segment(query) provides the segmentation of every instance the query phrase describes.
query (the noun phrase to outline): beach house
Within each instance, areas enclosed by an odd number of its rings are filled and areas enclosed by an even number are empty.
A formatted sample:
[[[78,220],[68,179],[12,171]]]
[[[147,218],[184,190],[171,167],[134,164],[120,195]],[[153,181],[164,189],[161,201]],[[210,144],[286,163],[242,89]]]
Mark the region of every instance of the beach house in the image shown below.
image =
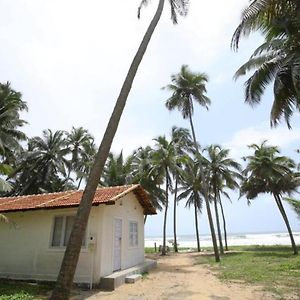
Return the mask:
[[[0,198],[0,212],[9,218],[9,224],[0,223],[0,278],[52,281],[56,279],[74,220],[74,217],[83,192],[78,190],[54,193],[24,196]],[[74,282],[99,284],[100,279],[116,271],[126,269],[144,263],[144,215],[151,215],[156,213],[148,193],[139,185],[122,186],[97,189],[94,199],[76,271]]]

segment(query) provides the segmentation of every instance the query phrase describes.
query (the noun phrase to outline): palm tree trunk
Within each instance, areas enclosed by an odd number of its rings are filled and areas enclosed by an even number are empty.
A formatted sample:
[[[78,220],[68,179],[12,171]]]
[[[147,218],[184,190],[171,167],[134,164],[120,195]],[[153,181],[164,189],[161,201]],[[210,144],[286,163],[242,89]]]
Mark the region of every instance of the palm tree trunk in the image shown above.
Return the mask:
[[[223,206],[221,200],[219,202],[221,209],[222,216],[223,222],[224,237],[225,243],[225,250],[228,251],[227,236],[226,222],[224,213]]]
[[[210,228],[212,241],[214,250],[215,259],[216,263],[220,261],[219,251],[218,249],[213,220],[211,212],[209,200],[207,186],[205,182],[204,174],[203,170],[203,166],[201,161],[201,157],[196,138],[193,124],[191,111],[189,109],[189,118],[192,134],[197,155],[198,155],[199,159],[199,164],[201,176],[202,185],[205,203],[206,205],[207,214]]]
[[[168,171],[166,166],[166,180],[165,195],[166,199],[165,206],[164,220],[163,229],[163,240],[162,253],[161,253],[163,256],[166,255],[166,228],[167,220],[168,202],[168,196],[169,180]]]
[[[69,240],[58,276],[56,284],[50,299],[53,300],[65,300],[69,299],[70,292],[79,256],[84,235],[97,186],[114,137],[132,85],[135,76],[144,54],[150,41],[152,35],[158,23],[162,13],[164,5],[164,0],[160,0],[158,6],[157,10],[145,34],[137,52],[134,58],[127,74],[105,132],[101,143],[97,153],[87,181],[77,213]]]
[[[198,223],[198,215],[197,204],[199,200],[200,199],[195,199],[194,203],[194,207],[195,221],[196,236],[197,242],[197,251],[199,252],[201,251],[200,244],[199,234]]]
[[[217,194],[215,190],[214,204],[216,219],[216,220],[218,235],[220,249],[220,253],[223,254],[224,254],[224,250],[222,241],[222,237],[220,225],[218,209],[217,204]]]
[[[175,184],[174,199],[174,209],[173,213],[174,213],[173,219],[173,223],[174,239],[174,251],[177,252],[178,252],[177,241],[176,224],[176,216],[177,200],[177,196],[178,180],[178,176],[176,176]]]
[[[274,197],[277,205],[281,213],[285,223],[288,230],[288,231],[290,238],[293,250],[295,255],[299,254],[298,253],[297,247],[295,243],[292,231],[286,214],[283,206],[279,195],[275,195],[274,193]]]

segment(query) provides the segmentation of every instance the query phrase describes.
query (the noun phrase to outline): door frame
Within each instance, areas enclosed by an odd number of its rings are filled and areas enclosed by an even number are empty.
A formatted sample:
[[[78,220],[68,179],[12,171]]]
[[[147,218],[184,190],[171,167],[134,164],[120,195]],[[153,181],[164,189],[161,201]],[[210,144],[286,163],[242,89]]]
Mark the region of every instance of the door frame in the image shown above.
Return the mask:
[[[113,243],[112,260],[112,272],[114,272],[118,271],[122,269],[122,257],[123,239],[123,219],[120,217],[114,217],[113,222]],[[118,219],[121,223],[121,235],[120,252],[120,269],[113,270],[115,269],[115,241],[116,227],[116,222]]]

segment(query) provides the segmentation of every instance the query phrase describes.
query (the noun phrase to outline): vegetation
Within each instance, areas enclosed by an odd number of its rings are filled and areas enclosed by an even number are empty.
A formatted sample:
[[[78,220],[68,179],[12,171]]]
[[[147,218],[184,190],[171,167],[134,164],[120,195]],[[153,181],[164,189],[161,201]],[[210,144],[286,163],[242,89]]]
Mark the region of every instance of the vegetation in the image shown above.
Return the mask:
[[[117,99],[113,112],[109,121],[90,172],[77,213],[69,240],[63,259],[56,286],[50,299],[60,300],[58,299],[68,299],[79,256],[81,245],[83,240],[94,195],[107,158],[125,106],[133,82],[137,71],[145,53],[154,31],[159,21],[163,11],[165,0],[159,0],[158,6],[154,16],[146,32],[134,58],[131,64]],[[171,16],[173,23],[177,23],[177,14],[185,16],[188,10],[188,0],[170,0]],[[149,0],[142,0],[138,10],[138,17],[140,17],[141,8],[148,4]]]
[[[239,68],[235,76],[237,78],[253,70],[254,72],[245,83],[245,101],[251,105],[259,104],[263,94],[267,86],[273,82],[274,99],[271,111],[271,125],[276,125],[283,117],[290,128],[290,118],[295,110],[299,110],[299,82],[299,64],[300,58],[299,53],[299,39],[300,29],[299,16],[300,8],[299,1],[295,0],[253,0],[248,7],[243,11],[241,21],[234,34],[232,40],[232,47],[237,50],[242,36],[248,36],[250,33],[258,31],[263,34],[265,39],[264,43],[257,48],[247,62]]]
[[[193,122],[194,102],[208,109],[211,100],[206,95],[206,84],[208,80],[208,76],[204,73],[194,73],[190,71],[186,65],[182,65],[180,73],[171,76],[171,84],[167,85],[166,87],[172,94],[170,98],[166,101],[166,106],[169,110],[178,109],[181,113],[183,118],[189,120],[194,144],[195,152],[198,158],[198,162],[200,171],[200,176],[202,184],[202,193],[205,201],[207,214],[209,223],[216,261],[220,261],[213,221],[209,201],[209,193],[207,184],[205,180],[204,171],[202,164],[201,154],[200,153],[198,144],[195,133]],[[195,205],[195,211],[197,208]]]
[[[42,300],[47,299],[47,292],[52,288],[49,285],[35,284],[20,282],[8,281],[4,280],[0,280],[0,300]]]
[[[226,253],[223,257],[222,261],[218,264],[215,263],[213,257],[208,255],[204,255],[197,257],[197,263],[202,264],[209,264],[214,271],[217,271],[217,276],[222,280],[229,282],[249,283],[262,286],[266,289],[281,296],[281,299],[285,299],[285,295],[297,298],[300,296],[300,257],[291,254],[289,247],[283,246],[243,246],[241,247],[232,247],[233,252]]]
[[[261,193],[270,193],[273,197],[283,218],[289,233],[294,254],[298,254],[298,250],[294,240],[293,234],[284,208],[282,204],[282,198],[283,194],[290,194],[296,191],[296,190],[299,185],[299,174],[294,171],[296,165],[290,158],[278,155],[279,151],[277,147],[271,146],[266,146],[265,141],[260,145],[252,144],[250,148],[254,149],[254,155],[246,157],[248,164],[243,172],[244,176],[240,189],[241,195],[245,195],[250,200],[254,199]]]

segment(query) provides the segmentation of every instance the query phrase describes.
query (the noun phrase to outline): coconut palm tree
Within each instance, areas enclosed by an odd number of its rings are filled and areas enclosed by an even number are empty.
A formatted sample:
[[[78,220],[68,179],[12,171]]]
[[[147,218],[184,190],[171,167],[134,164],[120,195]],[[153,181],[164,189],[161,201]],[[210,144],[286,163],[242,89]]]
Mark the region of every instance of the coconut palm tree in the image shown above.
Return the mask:
[[[132,161],[133,157],[131,156],[130,156],[126,159],[123,158],[123,153],[122,150],[118,156],[116,156],[112,153],[109,154],[108,159],[104,168],[104,170],[100,181],[101,185],[106,186],[118,186],[122,185],[129,184],[132,182],[131,172],[132,166]]]
[[[132,85],[137,71],[155,29],[158,23],[163,11],[165,0],[159,0],[157,9],[134,58],[127,74],[106,129],[92,168],[75,219],[73,227],[65,253],[55,287],[51,296],[52,300],[68,299],[79,256],[80,250],[92,204],[92,202],[105,162],[108,156],[111,146],[114,137]],[[169,0],[171,8],[171,18],[174,23],[177,23],[177,14],[185,16],[188,10],[188,0]],[[138,10],[138,17],[140,17],[141,8],[148,4],[149,0],[142,0]]]
[[[186,199],[186,203],[185,207],[189,208],[192,206],[194,207],[195,229],[196,230],[197,248],[198,252],[201,251],[199,234],[198,217],[198,213],[202,211],[203,201],[201,195],[203,191],[203,185],[201,180],[199,163],[190,157],[185,162],[183,171],[181,174],[180,188],[179,189],[180,193],[177,198],[179,200]]]
[[[21,93],[17,92],[11,88],[10,83],[8,82],[5,84],[0,83],[0,157],[3,163],[13,166],[15,162],[15,156],[20,152],[22,148],[20,142],[26,140],[26,136],[19,128],[28,123],[20,118],[20,112],[27,111],[27,106],[26,102],[22,101],[22,97]]]
[[[149,146],[143,147],[139,147],[132,155],[132,182],[141,184],[150,194],[152,203],[155,208],[161,211],[165,203],[165,195],[164,191],[160,186],[164,183],[164,178],[163,173],[159,173],[157,169],[154,168],[152,156],[155,151]],[[146,215],[144,221],[146,222]]]
[[[66,167],[67,161],[66,156],[69,152],[64,137],[64,131],[57,131],[53,133],[50,129],[43,131],[43,138],[39,137],[34,137],[28,140],[28,150],[21,153],[22,159],[20,163],[21,167],[21,171],[17,176],[15,187],[13,193],[19,195],[34,194],[46,192],[55,192],[63,190],[67,181],[62,178],[66,176]]]
[[[270,116],[271,126],[277,125],[282,117],[290,128],[290,118],[295,110],[300,110],[300,51],[299,38],[300,40],[300,25],[299,21],[300,13],[300,5],[298,0],[253,0],[250,4],[243,12],[241,21],[234,33],[232,40],[232,48],[237,50],[242,36],[247,36],[254,31],[261,31],[265,38],[265,42],[256,49],[248,61],[239,68],[235,75],[235,79],[253,70],[254,72],[245,83],[245,102],[251,105],[259,104],[267,86],[273,82],[274,98]]]
[[[81,160],[79,161],[78,162],[76,170],[76,173],[78,182],[77,189],[79,189],[81,185],[83,179],[87,180],[89,174],[97,151],[96,148],[95,144],[93,140],[90,140],[90,142],[85,142],[83,145],[83,150],[81,153]]]
[[[77,173],[77,171],[81,169],[83,157],[85,154],[87,146],[87,144],[93,143],[94,139],[88,131],[82,127],[77,128],[73,127],[70,133],[67,133],[66,142],[66,144],[69,149],[71,155],[71,159],[68,163],[68,169],[67,180],[70,180],[71,172],[74,171]]]
[[[183,164],[187,159],[187,153],[193,149],[193,143],[191,139],[191,136],[188,129],[184,128],[179,128],[173,125],[171,132],[171,139],[174,143],[176,154],[176,163],[175,161],[177,167],[173,170],[173,177],[175,182],[174,193],[174,197],[173,218],[173,222],[174,244],[174,252],[178,252],[177,238],[176,227],[177,214],[176,213],[178,201],[177,200],[178,185],[180,181],[181,175],[181,169]]]
[[[273,196],[285,223],[290,237],[294,254],[298,254],[298,252],[287,216],[284,208],[282,204],[282,196],[285,194],[291,195],[297,188],[299,186],[300,180],[299,174],[295,173],[295,164],[293,160],[285,156],[279,156],[279,151],[277,147],[271,146],[267,146],[265,141],[260,145],[255,144],[248,146],[254,150],[254,155],[245,157],[248,163],[243,172],[244,176],[240,189],[241,195],[245,195],[248,200],[249,201],[256,198],[261,193],[269,193]]]
[[[172,184],[171,175],[172,171],[176,168],[176,152],[173,141],[168,141],[165,136],[160,136],[154,139],[155,143],[154,150],[152,155],[153,167],[150,173],[159,174],[163,174],[165,179],[165,198],[164,196],[165,206],[164,218],[163,229],[163,238],[162,255],[166,255],[166,233],[167,215],[169,203],[168,197],[169,193],[172,189]]]
[[[210,189],[212,191],[218,234],[221,255],[224,253],[219,215],[218,208],[218,202],[221,206],[221,210],[223,218],[224,231],[225,239],[226,250],[228,250],[227,241],[227,237],[225,217],[221,199],[221,194],[224,188],[234,189],[239,187],[237,179],[241,179],[241,166],[237,162],[232,159],[228,157],[229,151],[228,149],[224,149],[219,145],[211,145],[204,149],[207,153],[206,164],[205,162],[207,173],[207,179],[209,183]]]
[[[201,179],[203,187],[203,191],[210,228],[216,261],[220,260],[213,221],[210,207],[208,186],[205,181],[201,156],[195,133],[192,116],[194,111],[194,102],[206,108],[210,105],[210,99],[205,95],[206,91],[206,84],[208,80],[208,76],[204,73],[194,73],[190,71],[186,65],[182,65],[180,73],[171,76],[171,83],[164,88],[168,90],[173,94],[166,102],[166,106],[169,110],[178,109],[181,113],[184,119],[189,119],[195,150],[198,157]]]

